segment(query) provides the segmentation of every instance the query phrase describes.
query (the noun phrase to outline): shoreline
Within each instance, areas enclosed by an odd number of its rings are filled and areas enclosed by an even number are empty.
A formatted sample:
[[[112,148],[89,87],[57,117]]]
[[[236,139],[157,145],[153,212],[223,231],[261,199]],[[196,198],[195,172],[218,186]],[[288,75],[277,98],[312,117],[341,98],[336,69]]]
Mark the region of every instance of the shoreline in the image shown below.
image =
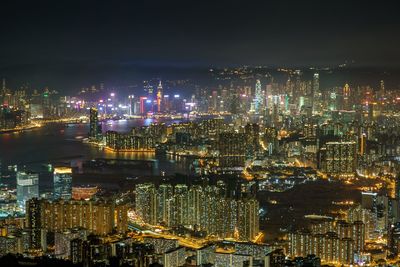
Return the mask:
[[[0,134],[5,134],[10,133],[21,132],[30,130],[38,128],[39,128],[43,125],[29,125],[31,126],[20,127],[22,128],[5,129],[0,129]]]

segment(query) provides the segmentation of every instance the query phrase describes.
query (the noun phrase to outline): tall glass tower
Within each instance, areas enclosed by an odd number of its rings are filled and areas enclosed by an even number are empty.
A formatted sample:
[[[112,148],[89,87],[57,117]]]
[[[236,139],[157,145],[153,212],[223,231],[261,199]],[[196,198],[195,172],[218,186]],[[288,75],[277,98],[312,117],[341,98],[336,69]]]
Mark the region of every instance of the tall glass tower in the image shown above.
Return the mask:
[[[254,106],[254,110],[256,114],[259,114],[261,110],[263,101],[263,96],[260,79],[256,81],[255,90]]]
[[[99,134],[98,117],[98,110],[95,108],[90,108],[90,127],[89,138],[95,140],[97,139]]]
[[[320,112],[321,94],[319,82],[319,73],[314,73],[313,78],[312,86],[312,90],[313,96],[312,94],[313,111],[315,112]]]
[[[68,167],[56,167],[54,170],[53,176],[54,186],[54,190],[53,195],[54,199],[59,199],[70,200],[72,196],[72,169]]]
[[[17,203],[20,208],[24,210],[25,210],[25,205],[26,201],[31,199],[34,198],[38,198],[39,196],[39,177],[38,173],[34,173],[22,171],[18,171],[20,172],[17,172]]]

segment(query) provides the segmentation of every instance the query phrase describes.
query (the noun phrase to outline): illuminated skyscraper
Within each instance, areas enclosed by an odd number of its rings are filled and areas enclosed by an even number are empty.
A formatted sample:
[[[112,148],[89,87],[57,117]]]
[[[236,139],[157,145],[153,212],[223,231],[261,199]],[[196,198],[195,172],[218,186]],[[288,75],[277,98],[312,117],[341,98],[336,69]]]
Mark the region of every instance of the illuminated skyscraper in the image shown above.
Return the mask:
[[[247,199],[238,201],[238,205],[237,207],[238,211],[238,215],[237,222],[239,234],[239,239],[244,240],[252,240],[259,232],[259,204],[257,200],[253,199]]]
[[[187,225],[188,223],[188,186],[183,184],[179,184],[175,186],[174,202],[175,200],[174,215],[174,221],[176,225]]]
[[[54,199],[62,199],[67,200],[71,199],[72,195],[72,169],[68,167],[56,167],[54,170],[53,176],[54,186],[54,190],[53,195]]]
[[[163,89],[161,81],[160,81],[158,86],[157,89],[157,110],[158,112],[162,112],[162,107],[163,93]]]
[[[365,133],[362,133],[359,139],[359,153],[361,156],[365,155],[366,151],[366,142],[367,138]]]
[[[254,156],[260,149],[260,127],[258,124],[254,123],[255,124],[247,124],[245,127],[245,131],[247,146],[247,155],[250,156]]]
[[[313,78],[312,89],[313,97],[312,95],[313,103],[313,110],[314,112],[318,112],[320,108],[320,104],[321,96],[319,81],[319,73],[314,73]]]
[[[95,140],[97,139],[100,133],[99,129],[98,116],[98,110],[95,108],[90,108],[90,128],[89,137],[90,139]]]
[[[157,209],[156,190],[154,184],[147,183],[145,184],[138,184],[136,187],[136,195],[135,199],[136,205],[136,213],[146,222],[153,225],[157,224]]]
[[[320,153],[321,160],[320,163],[320,167],[325,173],[337,176],[354,176],[356,170],[357,164],[356,143],[351,141],[352,142],[327,142],[323,148],[321,148]]]
[[[354,242],[354,250],[358,252],[360,252],[364,251],[365,237],[365,224],[361,221],[356,221],[353,223],[352,230],[352,238]]]
[[[17,203],[20,208],[25,209],[25,202],[33,198],[38,198],[39,196],[39,175],[36,173],[32,173],[23,171],[19,171],[18,173],[17,171]]]
[[[6,92],[6,80],[4,77],[2,80],[2,94],[4,95]]]
[[[41,247],[42,247],[42,222],[41,205],[41,201],[36,198],[34,198],[26,201],[26,222],[27,228],[31,229],[30,236],[30,243],[32,248],[36,248],[37,249]]]
[[[33,199],[27,202],[27,208],[26,219],[28,223],[28,227],[34,229],[44,229],[50,232],[56,232],[78,227],[87,229],[91,233],[102,235],[108,234],[115,230],[120,233],[126,232],[127,228],[127,213],[128,209],[126,205],[119,205],[112,201],[67,201],[63,200],[51,201],[44,199]]]
[[[163,184],[159,186],[157,194],[157,219],[158,223],[167,222],[168,222],[168,212],[167,205],[168,201],[172,198],[173,194],[173,189],[172,185],[168,184]]]
[[[202,203],[204,197],[203,194],[201,186],[197,185],[195,185],[190,188],[188,195],[188,203],[189,201],[188,208],[189,224],[195,226],[193,225],[198,225],[200,224],[201,216],[201,201]]]
[[[186,251],[184,247],[179,247],[175,249],[173,249],[168,251],[163,254],[163,261],[162,259],[163,265],[165,267],[185,266],[186,253]]]
[[[254,110],[256,114],[260,114],[261,108],[262,108],[263,98],[261,81],[259,80],[256,81],[255,90],[254,106]]]
[[[351,90],[349,85],[347,84],[346,83],[343,89],[343,109],[346,110],[351,110],[351,98],[350,100],[351,94]]]
[[[219,167],[243,167],[245,163],[247,147],[246,136],[244,133],[230,133],[226,132],[228,133],[223,133],[219,134],[218,151],[219,149]]]
[[[379,97],[382,101],[383,100],[385,96],[385,85],[383,80],[380,81],[380,86]]]

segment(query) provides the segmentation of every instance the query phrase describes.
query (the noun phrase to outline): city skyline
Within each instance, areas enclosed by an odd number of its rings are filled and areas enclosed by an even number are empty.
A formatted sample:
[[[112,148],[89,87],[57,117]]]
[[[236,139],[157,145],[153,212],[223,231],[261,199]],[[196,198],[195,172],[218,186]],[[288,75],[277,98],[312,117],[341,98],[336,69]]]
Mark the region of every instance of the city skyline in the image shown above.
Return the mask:
[[[396,7],[389,3],[368,3],[356,1],[160,1],[41,1],[9,1],[2,5],[0,59],[0,266],[148,267],[249,267],[400,266],[400,68],[399,35],[400,21]]]

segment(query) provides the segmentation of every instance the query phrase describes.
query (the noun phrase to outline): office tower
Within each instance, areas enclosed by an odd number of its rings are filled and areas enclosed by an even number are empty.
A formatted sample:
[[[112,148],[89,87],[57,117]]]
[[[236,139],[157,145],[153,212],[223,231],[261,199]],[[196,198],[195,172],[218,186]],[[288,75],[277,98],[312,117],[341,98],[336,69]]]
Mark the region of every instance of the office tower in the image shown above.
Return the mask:
[[[34,229],[43,229],[50,232],[56,232],[78,227],[87,229],[89,233],[100,235],[106,235],[116,230],[120,233],[125,233],[127,230],[127,206],[122,204],[117,204],[112,201],[65,201],[61,199],[55,201],[31,199],[27,204],[27,208],[26,219],[28,223],[28,227]]]
[[[158,86],[157,89],[157,110],[159,113],[163,111],[162,106],[163,102],[162,104],[163,96],[163,89],[161,81],[160,81]]]
[[[147,110],[146,105],[147,101],[151,101],[150,102],[152,101],[146,97],[141,96],[140,99],[140,110],[139,110],[141,115],[145,115],[143,114],[147,113],[148,109]]]
[[[156,190],[154,184],[146,183],[148,184],[138,184],[136,187],[136,194],[135,198],[136,206],[136,211],[137,215],[141,217],[144,222],[154,225],[157,223],[157,204],[156,195],[157,197]]]
[[[245,163],[247,147],[246,143],[246,135],[242,133],[229,133],[228,132],[219,134],[218,148],[219,152],[219,167],[243,167]]]
[[[320,106],[321,94],[319,86],[320,86],[319,81],[319,73],[314,73],[313,77],[312,88],[312,98],[313,108],[313,112],[319,112],[320,110]]]
[[[261,81],[259,80],[257,80],[255,86],[255,97],[253,102],[254,110],[255,114],[260,114],[260,113],[262,109],[263,99],[263,95]]]
[[[42,96],[42,100],[43,114],[43,118],[47,119],[51,117],[52,115],[51,104],[50,93],[48,89],[49,88],[45,88],[45,89]]]
[[[356,147],[356,143],[351,141],[352,142],[327,142],[324,147],[320,151],[320,166],[322,170],[326,173],[334,176],[349,177],[354,176],[356,170],[357,164]]]
[[[90,125],[89,138],[93,140],[97,140],[99,136],[99,134],[101,134],[99,130],[98,114],[98,110],[95,108],[90,108]]]
[[[128,96],[129,102],[129,113],[128,113],[131,117],[134,113],[135,115],[135,97],[134,95],[130,95]]]
[[[33,198],[38,198],[39,196],[39,174],[30,172],[22,171],[18,171],[17,174],[17,203],[20,208],[25,209],[25,202]]]
[[[343,100],[342,107],[343,105],[343,110],[352,110],[352,107],[351,102],[352,104],[351,95],[351,90],[349,85],[348,84],[345,84],[344,88],[343,86]]]
[[[54,170],[53,174],[54,188],[53,195],[54,199],[62,199],[67,200],[71,199],[72,195],[72,169],[68,167],[56,167]]]
[[[365,133],[363,133],[360,135],[359,142],[359,153],[362,157],[363,156],[366,154],[366,144],[367,138]]]
[[[243,200],[239,200],[237,205],[238,213],[237,221],[239,236],[239,240],[251,240],[256,237],[259,232],[259,204],[257,200],[253,199],[245,199]]]
[[[384,80],[382,80],[380,81],[380,85],[379,96],[380,100],[383,100],[385,97],[385,87]]]

